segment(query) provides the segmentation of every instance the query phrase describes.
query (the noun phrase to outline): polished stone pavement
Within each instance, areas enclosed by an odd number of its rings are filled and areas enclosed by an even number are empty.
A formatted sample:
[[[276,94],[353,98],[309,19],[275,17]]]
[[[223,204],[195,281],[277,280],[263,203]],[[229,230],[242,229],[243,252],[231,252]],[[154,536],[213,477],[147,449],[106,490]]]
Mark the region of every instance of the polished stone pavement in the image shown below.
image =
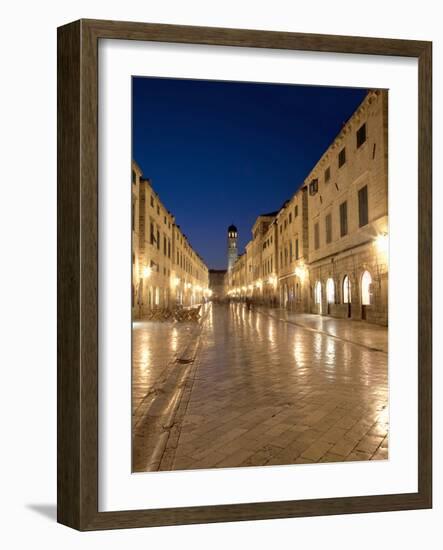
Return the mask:
[[[388,458],[388,413],[387,330],[367,323],[322,318],[318,316],[289,314],[281,310],[254,308],[249,312],[243,304],[209,305],[203,325],[160,323],[140,323],[135,326],[133,352],[133,406],[135,431],[134,450],[141,458],[136,471],[147,469],[173,470],[379,459]],[[162,426],[162,446],[155,444],[155,434],[145,437],[143,427],[151,422],[156,395],[160,395],[165,407],[157,407],[159,416],[168,410],[168,417],[156,416],[156,426]],[[183,367],[182,363],[189,364],[175,391],[168,381]],[[191,345],[193,351],[189,360],[180,359]],[[149,455],[156,445],[156,457],[154,461]]]

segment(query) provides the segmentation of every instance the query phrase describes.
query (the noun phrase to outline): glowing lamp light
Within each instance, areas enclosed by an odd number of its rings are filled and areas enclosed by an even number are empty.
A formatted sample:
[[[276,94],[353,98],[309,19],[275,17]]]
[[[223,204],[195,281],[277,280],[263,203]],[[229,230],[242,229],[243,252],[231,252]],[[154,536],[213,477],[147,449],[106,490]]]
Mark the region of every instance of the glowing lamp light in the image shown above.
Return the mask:
[[[152,268],[149,266],[145,266],[143,270],[143,276],[144,278],[148,278],[150,277],[152,272]]]
[[[305,267],[298,266],[295,270],[295,275],[299,278],[301,282],[303,282],[306,276],[306,269]]]
[[[378,235],[375,240],[375,244],[377,248],[380,253],[386,253],[388,250],[388,237],[387,233],[383,233],[383,234]]]

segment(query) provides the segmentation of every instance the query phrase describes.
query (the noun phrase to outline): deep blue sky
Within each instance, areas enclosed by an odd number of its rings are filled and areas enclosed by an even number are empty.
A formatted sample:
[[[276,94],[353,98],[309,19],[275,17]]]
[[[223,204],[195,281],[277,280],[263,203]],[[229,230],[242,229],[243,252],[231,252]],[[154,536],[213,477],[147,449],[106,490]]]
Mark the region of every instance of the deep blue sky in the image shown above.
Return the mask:
[[[133,156],[146,177],[150,178],[163,203],[173,214],[193,246],[210,268],[226,269],[226,229],[232,222],[238,227],[240,253],[251,236],[251,229],[256,217],[261,213],[277,210],[298,188],[317,161],[366,94],[362,89],[170,79],[133,77]]]

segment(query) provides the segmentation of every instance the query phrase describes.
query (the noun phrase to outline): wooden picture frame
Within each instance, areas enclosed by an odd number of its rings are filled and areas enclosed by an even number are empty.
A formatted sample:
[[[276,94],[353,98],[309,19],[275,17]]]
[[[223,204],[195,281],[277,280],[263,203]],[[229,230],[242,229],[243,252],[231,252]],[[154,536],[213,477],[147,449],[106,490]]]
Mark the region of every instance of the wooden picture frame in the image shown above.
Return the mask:
[[[90,530],[280,518],[428,508],[432,507],[432,358],[432,222],[431,217],[432,195],[432,117],[431,96],[432,47],[431,42],[231,29],[92,20],[80,20],[58,28],[58,427],[58,522],[80,530]],[[419,276],[418,395],[418,492],[413,493],[287,501],[109,512],[98,511],[98,167],[98,43],[100,39],[115,39],[341,53],[412,57],[418,59],[419,72],[418,169]]]

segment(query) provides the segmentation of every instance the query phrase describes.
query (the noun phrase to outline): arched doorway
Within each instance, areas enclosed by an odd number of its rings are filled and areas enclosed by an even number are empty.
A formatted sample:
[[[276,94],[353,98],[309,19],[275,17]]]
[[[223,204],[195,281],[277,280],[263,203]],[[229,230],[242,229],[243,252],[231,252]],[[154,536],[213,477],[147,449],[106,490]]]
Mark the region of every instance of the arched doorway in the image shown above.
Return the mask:
[[[322,293],[321,282],[317,281],[314,288],[314,300],[317,307],[317,313],[322,314]]]
[[[326,283],[326,292],[327,302],[328,314],[332,313],[331,312],[331,304],[335,303],[335,289],[334,282],[332,278],[328,278],[327,282]]]
[[[343,287],[342,291],[343,293],[343,302],[347,307],[347,317],[350,318],[351,316],[351,284],[350,279],[348,275],[345,275],[344,279],[343,280]]]
[[[372,301],[372,277],[368,271],[364,271],[362,275],[361,282],[361,295],[362,315],[362,319],[367,319],[367,308],[371,305]]]

